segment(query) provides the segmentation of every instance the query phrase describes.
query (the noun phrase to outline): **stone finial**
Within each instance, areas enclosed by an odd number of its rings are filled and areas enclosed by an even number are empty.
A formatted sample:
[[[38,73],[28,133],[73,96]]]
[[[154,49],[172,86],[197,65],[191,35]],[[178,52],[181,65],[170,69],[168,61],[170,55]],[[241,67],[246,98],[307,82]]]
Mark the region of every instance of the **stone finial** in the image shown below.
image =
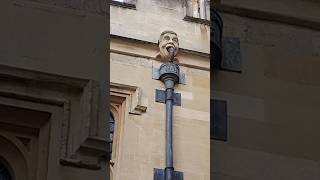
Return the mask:
[[[176,33],[172,31],[163,31],[160,36],[159,41],[160,54],[161,58],[165,61],[168,61],[169,57],[169,55],[168,48],[172,47],[175,48],[174,56],[176,56],[179,50],[179,43],[178,38]]]

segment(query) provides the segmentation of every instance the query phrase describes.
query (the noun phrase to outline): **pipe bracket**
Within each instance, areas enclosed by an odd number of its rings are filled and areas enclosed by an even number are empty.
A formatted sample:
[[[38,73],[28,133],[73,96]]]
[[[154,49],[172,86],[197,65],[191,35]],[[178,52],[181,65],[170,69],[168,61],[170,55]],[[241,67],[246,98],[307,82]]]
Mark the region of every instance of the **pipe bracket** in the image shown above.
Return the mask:
[[[155,96],[155,101],[161,103],[165,103],[166,99],[166,91],[162,90],[156,89]],[[172,96],[173,101],[173,105],[180,106],[181,106],[181,94],[179,93],[173,93],[173,98]]]
[[[165,180],[165,171],[164,169],[160,169],[154,168],[154,180]],[[171,180],[183,180],[183,172],[175,171],[173,171],[173,179]]]

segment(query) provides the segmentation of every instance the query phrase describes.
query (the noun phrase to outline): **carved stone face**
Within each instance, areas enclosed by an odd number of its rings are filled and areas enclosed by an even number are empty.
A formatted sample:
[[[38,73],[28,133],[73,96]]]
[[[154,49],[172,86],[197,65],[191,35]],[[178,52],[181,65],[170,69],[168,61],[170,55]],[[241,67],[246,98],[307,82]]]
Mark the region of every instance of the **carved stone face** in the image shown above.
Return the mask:
[[[179,43],[178,39],[177,34],[171,31],[164,31],[160,36],[159,43],[160,53],[161,57],[165,60],[168,60],[169,56],[168,48],[172,47],[175,48],[175,53],[174,55],[176,56],[178,52],[179,48]]]

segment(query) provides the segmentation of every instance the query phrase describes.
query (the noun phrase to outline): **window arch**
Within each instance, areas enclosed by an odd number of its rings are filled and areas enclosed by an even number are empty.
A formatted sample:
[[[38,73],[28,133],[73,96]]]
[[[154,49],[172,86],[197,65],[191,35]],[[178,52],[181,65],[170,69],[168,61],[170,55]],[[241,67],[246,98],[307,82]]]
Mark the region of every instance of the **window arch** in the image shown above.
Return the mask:
[[[114,126],[113,138],[112,147],[112,152],[110,162],[110,179],[120,179],[120,171],[121,163],[120,158],[122,150],[121,146],[122,138],[124,134],[124,128],[123,126],[125,121],[129,115],[140,115],[146,111],[147,107],[141,104],[141,88],[134,86],[127,85],[115,83],[110,82],[110,104],[109,111],[113,114]],[[110,116],[111,118],[111,113]],[[109,119],[108,122],[109,124]]]
[[[117,97],[115,96],[111,96],[110,103],[110,111],[108,123],[109,123],[109,146],[110,168],[110,179],[116,179],[115,176],[117,175],[117,171],[119,166],[118,161],[120,151],[119,153],[120,147],[119,149],[120,140],[122,117],[123,119],[124,113],[125,103],[122,98]]]

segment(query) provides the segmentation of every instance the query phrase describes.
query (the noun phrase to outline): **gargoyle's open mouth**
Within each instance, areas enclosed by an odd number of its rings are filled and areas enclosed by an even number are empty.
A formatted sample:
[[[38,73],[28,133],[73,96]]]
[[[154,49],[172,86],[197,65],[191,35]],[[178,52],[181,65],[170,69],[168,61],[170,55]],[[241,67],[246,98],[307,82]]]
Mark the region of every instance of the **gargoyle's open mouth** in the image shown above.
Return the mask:
[[[169,48],[174,48],[176,47],[172,44],[167,44],[166,47],[167,50],[169,50]]]

